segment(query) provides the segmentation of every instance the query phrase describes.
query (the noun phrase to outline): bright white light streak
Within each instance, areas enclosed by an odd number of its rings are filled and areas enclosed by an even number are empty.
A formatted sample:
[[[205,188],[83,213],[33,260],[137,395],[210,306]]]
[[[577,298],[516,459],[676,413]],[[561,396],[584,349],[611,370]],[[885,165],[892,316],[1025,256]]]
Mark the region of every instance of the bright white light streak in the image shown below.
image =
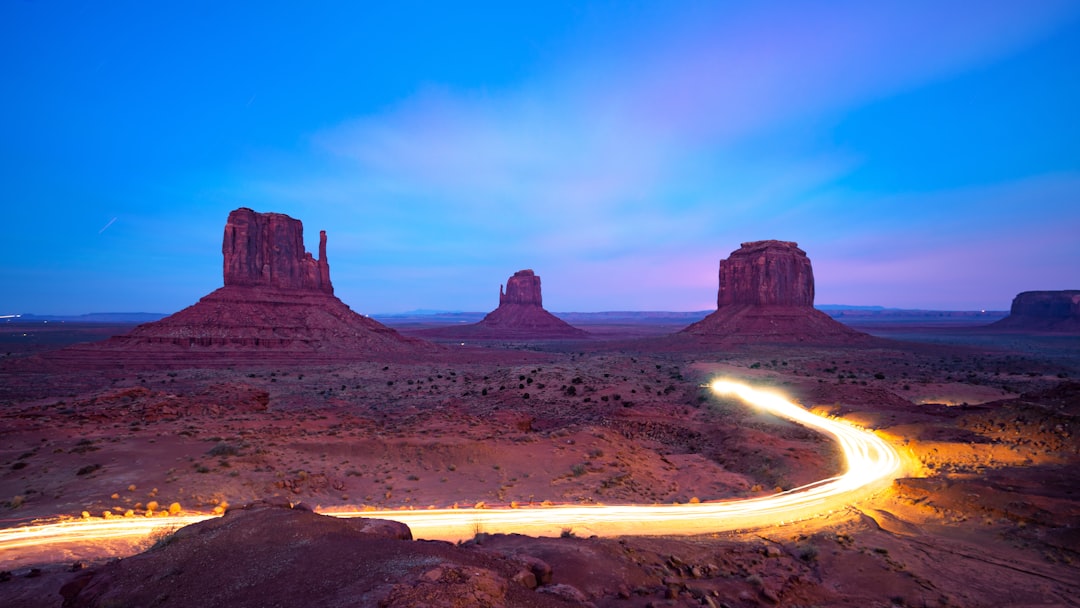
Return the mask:
[[[841,474],[777,494],[748,499],[692,504],[559,506],[526,508],[400,510],[328,512],[332,516],[381,518],[403,522],[411,528],[415,538],[453,541],[470,538],[478,532],[556,535],[567,528],[582,536],[698,534],[767,527],[823,515],[851,504],[889,485],[901,473],[901,460],[895,449],[875,434],[844,422],[816,415],[780,395],[730,380],[716,380],[709,386],[717,395],[734,396],[750,405],[830,435],[839,443],[846,467]],[[94,518],[0,530],[0,565],[21,549],[41,549],[49,545],[80,543],[91,546],[121,539],[139,540],[164,527],[179,527],[211,518],[211,514],[144,518]]]

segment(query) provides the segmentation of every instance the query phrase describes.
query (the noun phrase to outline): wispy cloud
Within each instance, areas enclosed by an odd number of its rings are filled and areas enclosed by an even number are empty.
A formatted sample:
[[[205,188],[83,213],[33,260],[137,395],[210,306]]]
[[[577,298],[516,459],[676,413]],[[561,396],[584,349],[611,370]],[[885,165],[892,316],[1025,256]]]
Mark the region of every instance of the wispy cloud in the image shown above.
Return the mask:
[[[955,224],[971,247],[989,244],[963,226],[981,224],[976,202],[951,197],[957,212],[933,198],[878,200],[880,222],[860,216],[870,201],[828,194],[838,179],[859,164],[858,152],[833,148],[828,142],[828,128],[844,113],[862,104],[986,63],[1044,34],[1077,12],[1069,3],[982,3],[975,11],[969,3],[784,3],[784,11],[754,3],[732,9],[726,5],[661,19],[655,24],[624,24],[599,41],[580,41],[548,70],[507,89],[483,91],[428,87],[380,113],[360,116],[313,135],[313,150],[327,165],[316,173],[276,179],[265,185],[272,196],[334,207],[336,213],[355,217],[357,238],[374,246],[439,249],[443,263],[479,250],[488,256],[532,257],[568,269],[573,261],[607,277],[639,260],[643,250],[672,263],[694,264],[674,252],[709,250],[724,255],[741,241],[760,238],[821,239],[822,249],[811,254],[829,256],[849,277],[884,272],[907,278],[928,261],[916,253],[899,260],[880,259],[876,267],[840,263],[842,238],[826,248],[831,238],[875,227],[888,232],[887,218],[903,215],[912,204],[925,206],[927,222]],[[929,243],[941,255],[955,256],[966,248]]]

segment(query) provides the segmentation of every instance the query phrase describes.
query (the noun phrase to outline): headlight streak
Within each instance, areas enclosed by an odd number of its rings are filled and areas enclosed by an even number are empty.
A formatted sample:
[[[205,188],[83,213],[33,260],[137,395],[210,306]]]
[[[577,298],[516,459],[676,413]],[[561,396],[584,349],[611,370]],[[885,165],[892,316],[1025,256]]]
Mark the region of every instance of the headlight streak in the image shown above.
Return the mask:
[[[395,520],[409,525],[415,538],[452,541],[470,538],[479,532],[554,535],[568,529],[579,535],[637,535],[698,534],[766,527],[815,517],[840,509],[889,485],[901,472],[901,460],[895,449],[876,435],[843,422],[814,414],[779,395],[730,380],[717,380],[708,385],[718,395],[736,397],[751,405],[830,435],[839,443],[847,469],[842,474],[772,495],[747,499],[689,504],[625,505],[571,505],[517,508],[356,511],[333,511],[324,513],[338,517],[363,517]],[[0,565],[15,558],[19,549],[41,549],[51,546],[69,545],[98,546],[127,540],[128,546],[164,528],[177,528],[215,517],[206,514],[140,518],[83,519],[0,530]]]

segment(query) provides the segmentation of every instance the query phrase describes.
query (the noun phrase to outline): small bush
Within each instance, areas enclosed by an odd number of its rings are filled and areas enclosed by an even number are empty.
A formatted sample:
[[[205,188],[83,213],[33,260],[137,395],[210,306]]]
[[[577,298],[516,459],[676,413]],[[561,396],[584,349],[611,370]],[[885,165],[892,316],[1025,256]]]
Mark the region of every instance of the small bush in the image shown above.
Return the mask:
[[[234,456],[240,454],[240,449],[233,445],[223,442],[217,444],[207,452],[208,455],[217,457]]]
[[[177,540],[175,534],[177,529],[169,528],[160,528],[151,533],[149,538],[150,546],[147,550],[149,551],[153,551],[161,549],[171,544]]]

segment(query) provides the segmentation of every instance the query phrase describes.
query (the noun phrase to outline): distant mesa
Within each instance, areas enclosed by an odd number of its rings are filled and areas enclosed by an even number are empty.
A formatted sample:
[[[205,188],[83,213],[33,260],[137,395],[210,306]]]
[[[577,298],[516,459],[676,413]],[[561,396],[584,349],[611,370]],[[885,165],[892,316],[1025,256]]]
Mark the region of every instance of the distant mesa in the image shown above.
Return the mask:
[[[993,329],[1008,331],[1029,331],[1059,333],[1080,333],[1080,290],[1062,290],[1058,291],[1030,291],[1020,293],[1013,299],[1009,316],[988,326]]]
[[[495,340],[500,339],[574,339],[589,338],[588,333],[569,324],[548,312],[542,307],[541,280],[532,270],[526,269],[517,272],[509,278],[504,288],[500,285],[499,306],[476,324],[419,330],[416,334],[434,338]]]
[[[161,320],[141,325],[127,334],[115,337],[100,345],[109,349],[155,351],[184,349],[190,351],[260,351],[351,353],[355,354],[409,352],[419,349],[438,349],[435,345],[404,336],[378,322],[354,312],[333,294],[326,251],[326,232],[320,232],[319,259],[315,258],[304,249],[302,222],[286,215],[277,213],[260,213],[241,207],[229,213],[222,246],[224,286],[203,297],[195,304]]]
[[[863,340],[870,337],[838,322],[813,307],[815,288],[811,263],[805,252],[793,242],[773,240],[744,243],[726,259],[720,261],[717,310],[700,321],[689,326],[679,333],[707,338],[738,342],[766,341],[777,342],[845,343]]]

